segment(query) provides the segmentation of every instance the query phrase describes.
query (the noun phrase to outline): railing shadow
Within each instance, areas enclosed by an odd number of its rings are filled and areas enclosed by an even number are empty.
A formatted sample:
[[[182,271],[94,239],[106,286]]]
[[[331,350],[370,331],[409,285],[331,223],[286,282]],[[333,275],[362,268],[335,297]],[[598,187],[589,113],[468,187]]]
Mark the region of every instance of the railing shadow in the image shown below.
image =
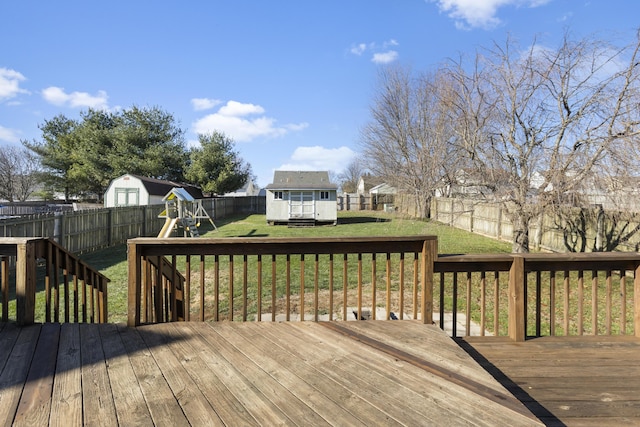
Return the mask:
[[[560,426],[566,425],[546,408],[531,396],[504,373],[487,359],[465,340],[460,338],[453,338],[456,343],[468,354],[486,371],[497,381],[504,387],[516,398],[533,414],[547,425]]]
[[[55,377],[80,378],[88,371],[92,375],[100,375],[99,371],[107,373],[112,366],[118,370],[118,363],[112,362],[141,353],[151,351],[155,348],[182,341],[184,337],[177,334],[171,334],[148,328],[129,328],[122,324],[104,324],[54,323],[35,324],[21,327],[11,323],[0,323],[0,393],[3,397],[3,407],[0,411],[0,424],[8,425],[19,420],[13,418],[21,415],[21,406],[29,404],[29,397],[36,393],[44,392],[42,387],[47,388],[46,394],[55,398]],[[75,393],[64,389],[63,393]],[[78,372],[71,377],[70,372]],[[82,395],[80,388],[77,397]]]

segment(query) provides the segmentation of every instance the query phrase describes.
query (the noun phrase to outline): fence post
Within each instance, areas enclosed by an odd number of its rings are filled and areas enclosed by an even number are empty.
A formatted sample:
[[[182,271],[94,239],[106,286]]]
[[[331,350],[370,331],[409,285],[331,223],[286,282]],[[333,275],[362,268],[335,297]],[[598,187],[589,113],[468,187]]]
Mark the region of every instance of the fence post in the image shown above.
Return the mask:
[[[434,263],[437,256],[437,239],[430,239],[423,242],[422,257],[422,294],[421,309],[423,324],[433,324],[433,287],[434,267]]]
[[[517,342],[525,341],[526,337],[525,324],[525,279],[524,256],[515,255],[510,269],[508,291],[509,296],[508,305],[508,333],[510,338]]]
[[[26,241],[17,245],[16,249],[17,253],[16,260],[16,319],[18,326],[34,324],[35,310],[36,273],[36,252],[35,241]]]

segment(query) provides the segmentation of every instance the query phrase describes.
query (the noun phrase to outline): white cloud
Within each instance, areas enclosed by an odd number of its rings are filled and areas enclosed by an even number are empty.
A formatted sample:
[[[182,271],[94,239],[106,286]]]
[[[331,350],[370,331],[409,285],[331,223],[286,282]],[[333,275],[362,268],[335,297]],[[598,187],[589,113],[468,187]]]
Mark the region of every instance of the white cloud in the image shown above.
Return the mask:
[[[0,141],[3,141],[11,143],[15,143],[19,142],[18,132],[12,129],[6,128],[2,126],[0,126]]]
[[[194,98],[190,100],[192,105],[195,111],[199,111],[211,109],[223,102],[215,99],[203,98]]]
[[[367,45],[364,43],[360,43],[351,47],[350,52],[355,55],[359,56],[363,54],[367,49]]]
[[[494,28],[500,24],[501,20],[496,16],[499,8],[506,6],[527,7],[538,7],[548,3],[552,0],[427,0],[425,1],[436,3],[441,11],[446,13],[456,21],[455,26],[460,29],[473,28],[480,28],[489,29]]]
[[[0,68],[0,101],[5,99],[9,99],[14,97],[20,93],[27,93],[29,92],[19,87],[20,82],[27,80],[22,74],[14,70],[5,68]]]
[[[192,126],[195,133],[200,134],[208,134],[215,131],[222,132],[237,142],[247,142],[260,137],[275,137],[282,136],[290,132],[302,130],[309,125],[306,123],[277,125],[277,121],[273,118],[264,116],[265,111],[263,107],[254,104],[242,103],[235,101],[229,101],[215,113],[210,114],[194,122]]]
[[[93,96],[86,92],[78,92],[66,93],[63,88],[53,86],[43,90],[42,95],[45,100],[50,103],[59,106],[63,106],[65,105],[74,108],[78,108],[87,107],[97,109],[107,109],[108,105],[107,101],[108,97],[105,91],[100,90],[97,95]]]
[[[228,101],[226,105],[220,108],[219,114],[227,116],[245,116],[255,114],[264,114],[264,108],[258,105],[241,103],[236,101],[230,100],[232,101]]]
[[[337,148],[327,148],[320,146],[302,146],[295,149],[288,163],[282,165],[277,169],[282,170],[325,170],[340,173],[345,166],[351,161],[356,154],[353,150],[345,146]]]
[[[371,52],[371,61],[375,63],[384,64],[397,60],[399,55],[397,51],[388,49],[390,47],[400,45],[395,39],[391,39],[380,44],[374,42],[370,43],[360,43],[352,45],[350,49],[350,53],[357,56],[361,56],[367,52]]]
[[[386,52],[380,53],[375,53],[372,58],[372,62],[379,64],[386,64],[390,63],[394,61],[398,58],[398,53],[395,51],[391,50]]]

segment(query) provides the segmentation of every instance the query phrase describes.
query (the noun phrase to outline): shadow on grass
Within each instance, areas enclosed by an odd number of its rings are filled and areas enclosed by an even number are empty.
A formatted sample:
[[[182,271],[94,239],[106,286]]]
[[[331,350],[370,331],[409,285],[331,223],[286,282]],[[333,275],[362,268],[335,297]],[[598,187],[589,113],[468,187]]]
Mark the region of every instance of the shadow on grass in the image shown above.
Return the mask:
[[[387,222],[391,222],[392,219],[379,217],[360,216],[354,217],[341,217],[337,220],[339,225],[344,224],[352,224],[371,223],[375,223],[377,222],[382,223]]]

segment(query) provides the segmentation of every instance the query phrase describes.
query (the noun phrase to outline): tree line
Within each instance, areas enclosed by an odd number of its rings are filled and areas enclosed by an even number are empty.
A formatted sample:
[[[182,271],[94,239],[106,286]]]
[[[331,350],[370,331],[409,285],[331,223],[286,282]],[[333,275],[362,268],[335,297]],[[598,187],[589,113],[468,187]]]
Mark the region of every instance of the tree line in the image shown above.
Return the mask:
[[[56,193],[62,193],[67,201],[73,198],[84,198],[101,200],[109,184],[113,179],[125,174],[132,174],[199,186],[206,193],[214,195],[236,190],[253,178],[250,164],[246,163],[235,149],[234,141],[221,132],[198,135],[198,145],[188,148],[184,138],[185,132],[178,125],[173,115],[157,107],[143,108],[134,107],[115,112],[91,109],[81,112],[79,120],[59,115],[38,125],[43,137],[39,140],[22,141],[22,147],[10,147],[0,153],[0,199],[11,201],[24,201],[36,192],[40,197],[51,198]]]
[[[429,70],[416,72],[408,67],[392,66],[381,70],[370,110],[371,117],[361,131],[362,160],[360,168],[367,170],[421,201],[422,216],[428,217],[431,200],[436,194],[451,195],[452,188],[473,188],[474,197],[501,203],[514,226],[513,251],[526,253],[529,249],[529,226],[541,218],[543,212],[557,212],[559,227],[567,226],[567,220],[560,217],[568,206],[582,207],[594,202],[589,196],[597,193],[601,197],[635,190],[639,181],[640,135],[640,37],[622,45],[593,37],[574,39],[567,33],[557,47],[551,48],[535,41],[524,46],[512,39],[479,50],[472,56],[449,59]]]

